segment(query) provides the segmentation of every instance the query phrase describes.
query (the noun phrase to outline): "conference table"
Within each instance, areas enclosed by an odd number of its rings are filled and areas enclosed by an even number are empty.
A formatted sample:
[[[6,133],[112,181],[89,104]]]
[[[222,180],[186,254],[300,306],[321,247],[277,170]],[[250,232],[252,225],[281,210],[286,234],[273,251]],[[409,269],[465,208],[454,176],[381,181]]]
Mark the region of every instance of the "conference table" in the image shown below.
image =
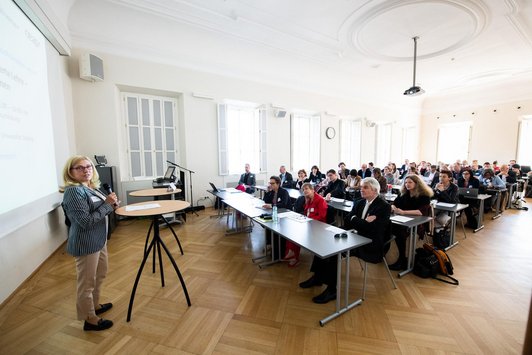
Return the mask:
[[[189,207],[190,203],[178,200],[160,200],[156,201],[151,201],[132,204],[121,207],[115,210],[115,214],[128,217],[144,217],[148,216],[152,217],[152,222],[153,232],[153,236],[146,251],[144,251],[142,261],[135,279],[129,302],[127,317],[127,323],[131,318],[132,310],[136,291],[144,266],[151,251],[153,250],[154,261],[155,259],[155,254],[158,254],[159,265],[161,277],[161,286],[165,286],[164,272],[163,268],[161,248],[162,247],[173,266],[179,279],[189,307],[191,306],[191,302],[188,293],[184,280],[174,259],[160,235],[159,222],[163,214],[174,213],[185,209]]]
[[[484,228],[483,220],[484,216],[484,201],[487,199],[491,198],[492,196],[488,194],[478,194],[477,196],[473,197],[466,195],[459,196],[464,198],[465,199],[481,201],[479,203],[479,209],[477,217],[477,228],[472,231],[475,233],[479,231]]]
[[[160,197],[163,196],[173,195],[181,192],[181,189],[174,189],[176,190],[165,188],[153,188],[151,189],[146,189],[133,191],[129,193],[131,196],[138,197],[153,197],[156,201],[160,200]],[[170,222],[163,216],[161,216],[162,219],[171,231],[175,238],[177,242],[180,249],[182,256],[184,253],[178,237],[177,235],[171,226]],[[153,227],[153,221],[148,230],[144,250],[146,252],[148,244],[149,238],[150,233]],[[153,268],[153,272],[155,272],[155,255],[154,253]]]
[[[337,295],[335,309],[333,313],[319,321],[321,326],[362,303],[363,299],[359,298],[353,302],[349,302],[349,265],[350,255],[349,251],[364,245],[371,243],[371,239],[359,235],[351,231],[347,232],[342,229],[298,214],[292,211],[280,213],[278,222],[266,221],[260,218],[253,218],[256,222],[280,236],[308,250],[319,257],[323,259],[336,256],[337,260]],[[342,307],[342,285],[341,281],[342,263],[342,254],[345,253],[345,267],[346,269],[344,279],[343,302]],[[347,238],[335,238],[334,236],[339,233],[347,233]]]

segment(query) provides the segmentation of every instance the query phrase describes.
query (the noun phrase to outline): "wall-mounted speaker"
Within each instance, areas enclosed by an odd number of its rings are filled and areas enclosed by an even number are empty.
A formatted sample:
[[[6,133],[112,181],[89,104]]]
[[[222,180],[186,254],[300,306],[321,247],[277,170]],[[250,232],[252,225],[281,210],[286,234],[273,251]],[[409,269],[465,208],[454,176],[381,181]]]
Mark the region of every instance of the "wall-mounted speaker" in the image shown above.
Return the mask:
[[[285,118],[287,114],[287,110],[283,109],[275,109],[273,113],[276,118]]]
[[[85,53],[80,56],[79,62],[80,76],[81,79],[91,81],[104,81],[103,60],[95,55],[89,53]]]

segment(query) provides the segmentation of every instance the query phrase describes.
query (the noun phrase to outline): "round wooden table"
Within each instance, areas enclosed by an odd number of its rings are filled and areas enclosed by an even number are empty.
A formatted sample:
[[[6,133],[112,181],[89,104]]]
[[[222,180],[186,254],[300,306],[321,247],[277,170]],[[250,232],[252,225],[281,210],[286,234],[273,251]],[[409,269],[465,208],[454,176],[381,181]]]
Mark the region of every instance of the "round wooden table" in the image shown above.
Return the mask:
[[[152,189],[146,189],[129,192],[131,196],[140,197],[155,197],[180,193],[183,190],[179,189],[168,191],[167,188],[154,188]]]
[[[159,223],[160,219],[164,219],[163,214],[176,212],[184,209],[190,206],[189,202],[177,200],[157,200],[132,204],[115,209],[115,213],[122,216],[137,217],[152,216],[152,222],[149,228],[143,258],[135,280],[131,295],[128,309],[127,320],[129,322],[131,318],[132,309],[135,295],[139,280],[148,257],[153,248],[153,272],[155,272],[155,264],[156,254],[158,254],[160,269],[162,287],[165,287],[161,248],[162,247],[170,260],[176,272],[182,286],[187,302],[188,306],[191,306],[190,298],[183,278],[173,257],[164,243],[160,236]],[[148,246],[150,232],[153,227],[153,237]],[[172,228],[170,228],[178,243],[181,248],[178,238]]]

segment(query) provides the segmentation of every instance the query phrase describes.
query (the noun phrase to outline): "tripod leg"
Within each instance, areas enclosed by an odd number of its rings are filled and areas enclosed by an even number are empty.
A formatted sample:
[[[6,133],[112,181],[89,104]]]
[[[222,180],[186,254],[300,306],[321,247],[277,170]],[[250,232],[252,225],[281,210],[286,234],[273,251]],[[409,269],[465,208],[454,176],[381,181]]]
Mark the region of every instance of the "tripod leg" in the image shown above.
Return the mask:
[[[128,307],[127,322],[129,322],[131,318],[132,309],[136,291],[141,275],[149,254],[152,249],[153,248],[155,243],[155,238],[150,244],[148,248],[146,253],[144,253],[143,259],[135,280],[133,288],[131,293],[129,305]]]
[[[170,253],[163,241],[161,239],[160,243],[164,249],[170,260],[171,261],[180,281],[181,284],[189,307],[191,306],[191,303],[189,295],[183,278],[174,259]]]
[[[149,238],[151,231],[153,227],[153,219],[152,221],[149,228],[146,238],[144,249],[144,252],[145,254],[148,246]]]
[[[180,249],[181,255],[184,255],[184,253],[178,237],[170,224],[167,219],[164,216],[162,217],[166,224],[169,229],[170,229],[176,240]]]

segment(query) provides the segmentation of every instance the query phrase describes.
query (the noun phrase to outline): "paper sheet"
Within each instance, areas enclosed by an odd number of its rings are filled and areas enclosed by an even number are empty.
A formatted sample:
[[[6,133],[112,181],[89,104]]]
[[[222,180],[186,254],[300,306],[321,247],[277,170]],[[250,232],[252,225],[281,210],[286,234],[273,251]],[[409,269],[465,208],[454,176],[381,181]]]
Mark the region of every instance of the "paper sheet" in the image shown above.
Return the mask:
[[[405,223],[403,222],[407,222],[413,220],[413,218],[403,216],[395,215],[390,218],[390,220]]]
[[[156,203],[151,203],[153,204],[147,204],[143,205],[133,206],[132,205],[126,206],[125,210],[128,212],[135,211],[151,209],[162,207],[160,205]]]
[[[341,233],[346,232],[346,231],[340,228],[333,226],[329,226],[331,227],[327,227],[326,230],[336,233]]]
[[[451,208],[457,206],[454,204],[441,202],[437,202],[436,205],[436,207],[440,206],[443,207],[447,207]]]

